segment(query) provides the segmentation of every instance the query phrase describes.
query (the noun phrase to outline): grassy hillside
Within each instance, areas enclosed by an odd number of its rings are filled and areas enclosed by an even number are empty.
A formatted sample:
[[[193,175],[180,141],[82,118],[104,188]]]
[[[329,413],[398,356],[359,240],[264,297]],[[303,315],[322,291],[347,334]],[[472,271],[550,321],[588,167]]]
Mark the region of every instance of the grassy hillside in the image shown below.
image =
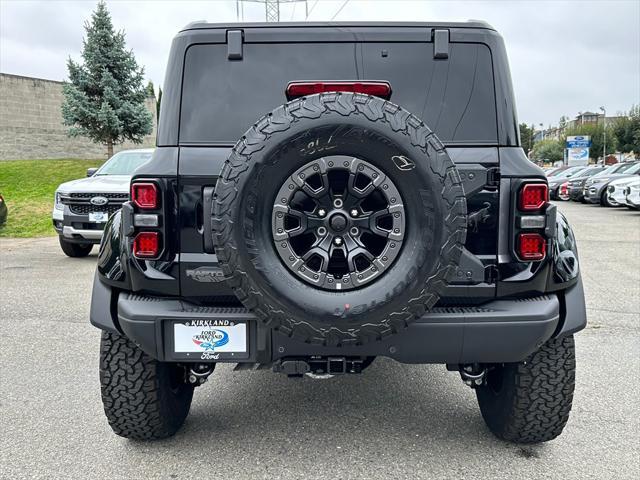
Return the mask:
[[[7,224],[0,227],[0,237],[26,237],[55,235],[55,231],[52,226],[51,215],[54,199],[54,192],[60,183],[86,176],[86,168],[99,166],[102,162],[97,160],[59,159],[61,160],[28,160],[0,161],[0,193],[4,198],[9,210]]]

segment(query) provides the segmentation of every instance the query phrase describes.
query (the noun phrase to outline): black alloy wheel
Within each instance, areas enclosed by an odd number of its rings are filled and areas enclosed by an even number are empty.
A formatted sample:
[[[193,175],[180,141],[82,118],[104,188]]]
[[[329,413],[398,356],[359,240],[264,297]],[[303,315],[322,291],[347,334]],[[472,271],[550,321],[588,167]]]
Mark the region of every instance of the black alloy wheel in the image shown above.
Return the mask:
[[[393,263],[401,249],[405,231],[405,212],[400,193],[392,181],[380,169],[361,159],[344,156],[329,156],[312,161],[297,170],[284,182],[277,195],[273,206],[272,231],[277,252],[287,268],[299,278],[317,287],[332,290],[347,290],[360,287],[380,277]]]

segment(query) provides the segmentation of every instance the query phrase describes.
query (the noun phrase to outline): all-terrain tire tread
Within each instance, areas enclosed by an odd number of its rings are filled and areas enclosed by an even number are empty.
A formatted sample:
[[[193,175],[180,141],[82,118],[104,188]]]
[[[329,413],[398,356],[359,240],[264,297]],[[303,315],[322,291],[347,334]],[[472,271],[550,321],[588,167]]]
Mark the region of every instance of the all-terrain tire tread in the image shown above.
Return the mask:
[[[172,436],[184,422],[189,410],[193,391],[193,387],[187,385],[181,386],[179,395],[174,395],[169,389],[167,366],[156,360],[145,353],[126,337],[103,330],[101,339],[100,362],[100,378],[102,399],[106,416],[111,427],[116,434],[130,439],[141,440],[154,440]]]
[[[495,418],[487,418],[484,409],[483,414],[489,426],[499,438],[517,443],[532,444],[552,440],[561,434],[568,420],[571,411],[575,382],[575,351],[573,335],[560,338],[551,339],[530,356],[526,361],[517,365],[514,375],[502,381],[512,382],[514,395],[500,414],[504,416],[497,424],[501,426],[496,428]],[[479,397],[482,410],[482,401]]]

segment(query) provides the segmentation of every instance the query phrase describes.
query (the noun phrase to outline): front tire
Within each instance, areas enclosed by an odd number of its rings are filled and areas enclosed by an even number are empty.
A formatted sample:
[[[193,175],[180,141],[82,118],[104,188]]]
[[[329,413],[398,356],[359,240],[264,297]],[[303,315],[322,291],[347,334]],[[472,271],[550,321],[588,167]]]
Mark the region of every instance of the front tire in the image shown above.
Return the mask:
[[[89,255],[93,247],[93,244],[82,244],[69,242],[65,240],[62,236],[59,236],[59,243],[62,250],[67,256],[76,258],[79,257],[85,257]]]
[[[190,409],[194,388],[184,382],[184,370],[174,364],[157,361],[146,354],[127,338],[110,332],[102,332],[100,355],[100,378],[102,398],[105,413],[111,427],[116,434],[126,438],[138,440],[154,440],[173,436],[183,424]]]
[[[482,415],[489,429],[499,438],[516,443],[531,444],[549,441],[560,435],[568,420],[571,408],[575,383],[575,352],[573,335],[562,338],[551,339],[524,362],[500,365],[488,371],[486,384],[476,389],[476,393]]]
[[[601,195],[601,205],[607,207],[612,208],[617,207],[620,205],[618,203],[612,202],[610,201],[606,191]]]

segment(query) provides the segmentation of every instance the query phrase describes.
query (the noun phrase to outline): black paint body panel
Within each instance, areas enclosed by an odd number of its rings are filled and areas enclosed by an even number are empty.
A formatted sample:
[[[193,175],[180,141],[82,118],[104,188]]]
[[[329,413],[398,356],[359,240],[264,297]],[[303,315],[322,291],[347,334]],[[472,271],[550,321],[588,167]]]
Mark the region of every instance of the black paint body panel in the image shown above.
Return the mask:
[[[587,320],[574,236],[566,219],[550,206],[546,210],[549,256],[542,262],[518,262],[513,241],[517,232],[515,195],[524,179],[546,181],[542,170],[529,161],[520,147],[517,119],[507,58],[502,37],[484,22],[452,23],[232,24],[226,25],[192,24],[173,39],[164,86],[156,148],[153,158],[136,172],[135,178],[157,183],[162,201],[156,213],[161,216],[162,253],[155,261],[132,258],[133,209],[129,203],[107,223],[100,249],[91,310],[91,323],[101,329],[123,333],[138,342],[147,353],[162,360],[177,361],[167,351],[167,321],[177,318],[234,316],[249,323],[250,354],[241,361],[264,363],[291,356],[320,355],[387,356],[406,363],[459,363],[520,361],[553,335],[568,335],[583,328]],[[367,346],[330,349],[299,343],[264,326],[242,308],[225,281],[208,237],[211,194],[233,145],[241,134],[223,122],[251,122],[286,100],[283,81],[300,79],[280,77],[278,72],[265,76],[279,79],[273,85],[257,88],[259,76],[246,74],[251,61],[264,65],[258,56],[269,47],[277,58],[293,58],[306,76],[317,75],[314,65],[305,65],[295,46],[304,45],[300,50],[347,51],[325,68],[330,79],[339,73],[354,79],[392,80],[393,100],[422,117],[442,138],[460,174],[467,198],[470,225],[463,259],[436,309],[411,325],[407,331]],[[236,88],[254,101],[244,103],[216,96],[216,82],[226,82],[238,72],[244,73],[234,85],[223,85],[229,92]],[[434,30],[448,32],[448,42],[434,50]],[[224,61],[224,71],[207,68],[208,55]],[[407,67],[392,72],[384,71],[389,59]],[[202,65],[202,74],[184,74],[185,63],[191,67]],[[470,63],[481,78],[467,82]],[[419,57],[425,64],[415,66],[413,78],[406,70]],[[233,45],[227,45],[228,30],[241,31],[233,36]],[[413,90],[416,78],[422,91]],[[491,82],[490,93],[482,81]]]

